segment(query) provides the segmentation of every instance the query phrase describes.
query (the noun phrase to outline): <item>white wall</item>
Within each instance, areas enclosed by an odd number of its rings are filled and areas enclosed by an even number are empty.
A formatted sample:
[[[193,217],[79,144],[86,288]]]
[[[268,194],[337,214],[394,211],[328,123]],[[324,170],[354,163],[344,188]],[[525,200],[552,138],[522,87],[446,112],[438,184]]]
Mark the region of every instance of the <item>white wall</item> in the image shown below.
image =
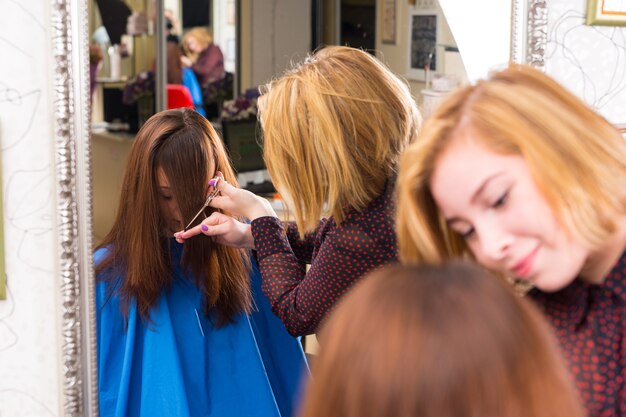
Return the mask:
[[[626,123],[626,27],[585,26],[586,5],[587,0],[550,0],[548,18],[548,37],[546,71],[597,110],[613,123]]]
[[[251,19],[250,38],[250,68],[251,72],[250,85],[242,85],[244,89],[248,87],[263,84],[273,77],[279,75],[294,62],[300,61],[305,57],[311,46],[311,0],[254,0],[249,2],[251,7],[250,14]]]
[[[407,1],[397,1],[397,40],[395,45],[384,44],[378,40],[377,47],[381,58],[397,73],[401,75],[406,74],[408,66],[409,19],[411,11],[423,8],[437,9],[440,24],[438,42],[444,44],[457,44],[462,57],[464,70],[468,79],[472,81],[485,76],[491,68],[506,64],[509,58],[510,48],[510,15],[511,11],[510,2],[503,0],[479,0],[471,1],[449,0],[439,0],[438,4],[431,0],[418,0],[414,6],[409,5]],[[409,79],[412,90],[416,96],[425,85],[421,82]]]
[[[585,21],[587,0],[549,0],[548,5],[548,43],[546,53],[546,72],[552,76],[614,123],[626,123],[626,27],[586,26]],[[462,56],[464,66],[471,81],[485,77],[491,69],[500,67],[508,63],[510,51],[510,2],[499,0],[477,0],[472,2],[456,0],[439,0],[441,6]],[[403,0],[398,3],[398,45],[377,45],[383,57],[395,71],[401,74],[406,65],[407,37],[406,32],[410,7]],[[415,94],[422,88],[423,84],[411,82]]]
[[[445,74],[455,76],[461,84],[467,81],[467,74],[459,53],[451,52],[445,52],[444,46],[458,46],[443,11],[436,0],[421,0],[412,6],[404,1],[396,1],[396,42],[393,44],[381,42],[382,27],[378,28],[376,49],[378,57],[389,66],[392,71],[408,81],[411,91],[419,106],[423,116],[427,116],[438,102],[444,97],[437,92],[437,97],[430,96],[426,101],[421,91],[426,88],[425,82],[408,75],[408,69],[410,56],[409,47],[410,32],[409,27],[412,11],[423,10],[431,11],[437,14],[437,67],[433,73]],[[381,10],[378,6],[377,13],[377,20],[379,27],[382,21]]]
[[[407,1],[396,1],[396,40],[395,44],[386,44],[381,42],[381,38],[382,28],[377,28],[376,45],[377,56],[396,74],[406,78],[406,75],[409,63],[409,37],[408,28],[411,7]],[[408,79],[412,91],[415,97],[419,98],[419,92],[425,87],[424,83]],[[377,7],[377,25],[380,26],[382,17],[380,7]]]
[[[222,0],[213,2],[213,27],[214,43],[220,47],[224,55],[224,67],[227,72],[236,72],[236,33],[235,0]]]
[[[51,2],[46,0],[33,0],[24,2],[0,0],[0,55],[4,64],[0,66],[0,140],[4,202],[3,211],[6,272],[8,279],[8,300],[0,300],[0,416],[56,416],[61,414],[60,339],[58,309],[60,288],[56,270],[55,191],[52,87],[53,83],[51,48]]]
[[[447,19],[450,28],[459,48],[469,80],[473,81],[485,77],[491,69],[505,65],[509,61],[510,51],[511,9],[511,1],[501,0],[477,0],[471,1],[449,0],[439,0],[442,9]]]

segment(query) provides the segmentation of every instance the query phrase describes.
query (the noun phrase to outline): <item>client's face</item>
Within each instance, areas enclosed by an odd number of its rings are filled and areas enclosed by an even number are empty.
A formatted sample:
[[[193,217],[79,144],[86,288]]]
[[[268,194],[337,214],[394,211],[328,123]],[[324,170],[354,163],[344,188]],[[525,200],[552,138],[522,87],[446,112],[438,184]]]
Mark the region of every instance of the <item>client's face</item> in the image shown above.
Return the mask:
[[[182,230],[184,226],[181,213],[177,202],[173,196],[169,181],[162,168],[157,168],[157,175],[160,211],[165,223],[166,227],[165,233],[169,236],[178,231]]]

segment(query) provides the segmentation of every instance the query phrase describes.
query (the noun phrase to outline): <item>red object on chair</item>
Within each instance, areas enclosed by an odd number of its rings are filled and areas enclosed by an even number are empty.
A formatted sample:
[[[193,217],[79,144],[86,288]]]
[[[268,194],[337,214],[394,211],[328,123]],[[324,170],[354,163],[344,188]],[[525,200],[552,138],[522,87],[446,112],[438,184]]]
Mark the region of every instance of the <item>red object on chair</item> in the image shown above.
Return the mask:
[[[189,90],[186,86],[182,85],[174,84],[167,84],[167,109],[173,109],[185,107],[190,108],[195,108],[191,94]]]

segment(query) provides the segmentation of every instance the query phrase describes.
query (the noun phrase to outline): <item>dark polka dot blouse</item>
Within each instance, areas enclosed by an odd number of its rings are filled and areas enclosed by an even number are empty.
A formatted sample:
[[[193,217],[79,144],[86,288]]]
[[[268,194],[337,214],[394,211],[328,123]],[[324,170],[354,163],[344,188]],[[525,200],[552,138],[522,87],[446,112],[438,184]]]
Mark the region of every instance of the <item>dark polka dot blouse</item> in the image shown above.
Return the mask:
[[[300,240],[295,223],[284,223],[273,217],[263,217],[254,220],[251,225],[259,267],[263,278],[263,292],[270,301],[273,311],[284,323],[291,335],[303,335],[315,333],[320,323],[333,306],[359,278],[373,269],[397,260],[397,247],[394,229],[395,205],[393,195],[393,181],[388,181],[384,193],[375,199],[362,212],[350,211],[339,226],[332,217],[322,220],[316,229]],[[306,264],[311,264],[310,270],[306,271]]]
[[[578,280],[559,292],[549,294],[534,290],[529,294],[547,315],[556,331],[564,355],[590,417],[603,417],[626,416],[626,341],[624,329],[626,318],[626,252],[625,252],[601,285],[594,285]]]

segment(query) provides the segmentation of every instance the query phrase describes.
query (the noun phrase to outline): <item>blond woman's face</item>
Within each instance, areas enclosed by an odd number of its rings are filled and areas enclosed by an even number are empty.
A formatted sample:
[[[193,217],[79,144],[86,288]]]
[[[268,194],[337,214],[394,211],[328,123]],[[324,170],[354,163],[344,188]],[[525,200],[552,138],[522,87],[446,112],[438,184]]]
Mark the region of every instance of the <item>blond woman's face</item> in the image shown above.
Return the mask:
[[[202,51],[202,47],[198,41],[197,39],[192,36],[191,36],[186,39],[186,45],[187,49],[193,53],[199,53]]]
[[[552,210],[534,182],[525,159],[517,155],[504,155],[496,153],[481,145],[476,133],[467,130],[452,140],[437,161],[430,185],[433,196],[449,227],[463,238],[480,264],[509,276],[529,281],[539,289],[547,292],[558,291],[571,283],[579,273],[590,253],[582,244],[575,242],[557,220]]]

